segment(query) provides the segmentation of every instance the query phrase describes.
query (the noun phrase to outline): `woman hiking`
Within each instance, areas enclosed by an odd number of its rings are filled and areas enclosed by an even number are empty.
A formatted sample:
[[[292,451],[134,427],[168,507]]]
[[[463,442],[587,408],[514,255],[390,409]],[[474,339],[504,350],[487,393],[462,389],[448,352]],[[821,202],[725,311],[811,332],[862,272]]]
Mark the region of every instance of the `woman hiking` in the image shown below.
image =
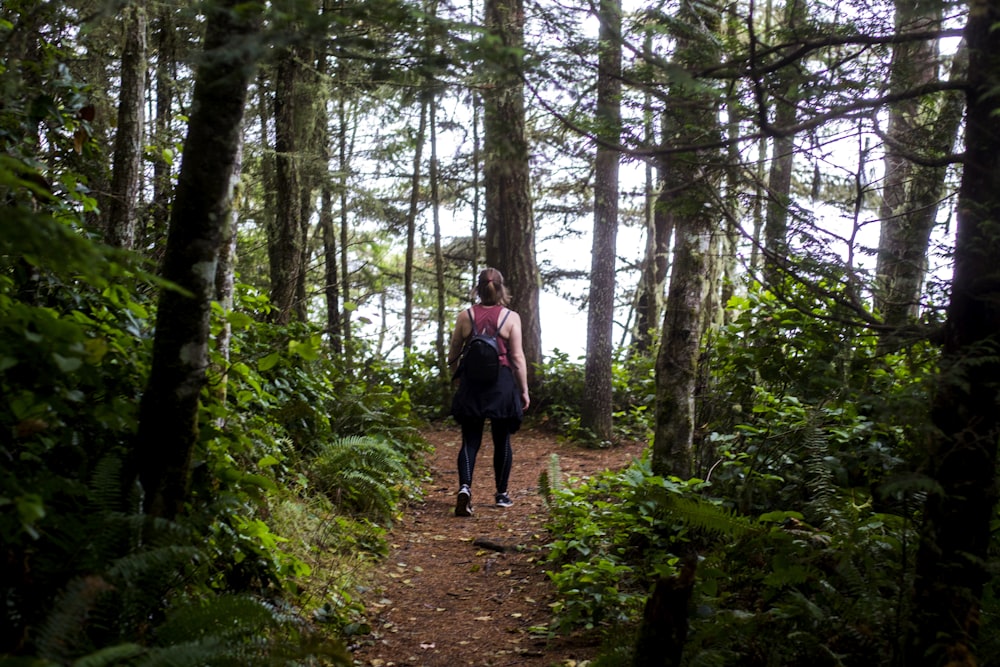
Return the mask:
[[[480,274],[472,295],[475,305],[459,314],[450,342],[449,367],[459,384],[452,402],[451,414],[461,426],[462,442],[458,457],[459,488],[456,499],[455,516],[471,517],[473,472],[483,437],[485,420],[489,418],[494,449],[495,506],[508,508],[512,505],[507,486],[513,459],[510,437],[520,428],[524,412],[530,404],[520,316],[508,308],[509,294],[503,282],[503,276],[496,268],[486,268]],[[499,367],[494,381],[473,381],[462,362],[463,353],[475,333],[495,336]]]

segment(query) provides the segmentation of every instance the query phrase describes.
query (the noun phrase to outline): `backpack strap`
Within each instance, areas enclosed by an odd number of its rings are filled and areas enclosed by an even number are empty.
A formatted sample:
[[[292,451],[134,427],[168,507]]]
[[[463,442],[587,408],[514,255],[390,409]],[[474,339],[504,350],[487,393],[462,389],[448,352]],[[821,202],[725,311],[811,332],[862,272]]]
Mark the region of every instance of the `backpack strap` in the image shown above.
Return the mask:
[[[502,328],[512,311],[507,309],[502,319],[498,323],[495,334],[498,338]],[[474,309],[470,308],[467,310],[472,326],[472,335],[477,335],[478,332],[473,310]]]
[[[503,318],[499,322],[497,326],[496,333],[497,337],[500,337],[500,332],[507,319],[512,311],[508,308]]]

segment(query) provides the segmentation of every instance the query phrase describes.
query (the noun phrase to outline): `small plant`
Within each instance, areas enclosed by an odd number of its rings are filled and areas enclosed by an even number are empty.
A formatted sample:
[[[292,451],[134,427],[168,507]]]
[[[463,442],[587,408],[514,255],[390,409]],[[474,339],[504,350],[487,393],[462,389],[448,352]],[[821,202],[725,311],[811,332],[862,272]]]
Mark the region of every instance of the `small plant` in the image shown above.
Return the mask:
[[[555,607],[556,617],[555,628],[593,627],[635,619],[645,600],[647,582],[656,577],[674,575],[679,553],[691,548],[692,531],[737,534],[751,530],[749,523],[728,510],[700,499],[696,493],[702,483],[661,478],[651,473],[648,459],[642,459],[625,470],[598,474],[585,481],[568,480],[556,489],[549,483],[551,533],[557,537],[549,543],[549,574],[561,596]]]
[[[394,518],[399,499],[409,493],[416,493],[416,486],[412,482],[407,486],[407,479],[412,480],[406,458],[388,442],[377,438],[353,436],[334,440],[321,446],[311,466],[316,487],[329,497],[341,511],[369,517],[376,521],[388,523]]]

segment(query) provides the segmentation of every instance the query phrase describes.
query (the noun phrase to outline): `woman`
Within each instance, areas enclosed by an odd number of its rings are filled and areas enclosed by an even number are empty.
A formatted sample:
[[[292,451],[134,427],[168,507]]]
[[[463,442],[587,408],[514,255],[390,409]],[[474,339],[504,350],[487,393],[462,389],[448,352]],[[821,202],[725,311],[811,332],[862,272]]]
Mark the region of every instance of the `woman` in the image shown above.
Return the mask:
[[[453,376],[457,375],[459,385],[452,403],[452,413],[462,430],[462,444],[458,458],[459,487],[454,515],[465,517],[472,515],[471,489],[476,458],[482,442],[485,420],[490,419],[494,449],[493,458],[496,491],[495,503],[498,508],[512,506],[507,487],[512,464],[511,434],[519,430],[524,412],[530,404],[525,357],[522,346],[521,320],[518,314],[508,309],[509,295],[503,283],[503,276],[497,269],[489,268],[483,270],[473,291],[474,305],[459,314],[451,337],[449,363]],[[498,333],[500,368],[496,381],[486,385],[466,381],[457,369],[465,344],[473,333],[473,320],[476,333]]]

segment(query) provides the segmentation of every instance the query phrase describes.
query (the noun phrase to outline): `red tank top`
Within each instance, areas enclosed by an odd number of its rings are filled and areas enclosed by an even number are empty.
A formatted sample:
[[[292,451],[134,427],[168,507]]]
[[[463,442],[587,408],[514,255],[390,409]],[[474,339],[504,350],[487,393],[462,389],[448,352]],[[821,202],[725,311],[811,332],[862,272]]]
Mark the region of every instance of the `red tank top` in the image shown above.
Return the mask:
[[[472,306],[476,330],[481,333],[486,332],[497,332],[497,338],[499,354],[499,361],[502,366],[509,367],[507,351],[507,340],[498,334],[497,330],[500,315],[506,308],[501,305],[486,306],[479,304]]]

